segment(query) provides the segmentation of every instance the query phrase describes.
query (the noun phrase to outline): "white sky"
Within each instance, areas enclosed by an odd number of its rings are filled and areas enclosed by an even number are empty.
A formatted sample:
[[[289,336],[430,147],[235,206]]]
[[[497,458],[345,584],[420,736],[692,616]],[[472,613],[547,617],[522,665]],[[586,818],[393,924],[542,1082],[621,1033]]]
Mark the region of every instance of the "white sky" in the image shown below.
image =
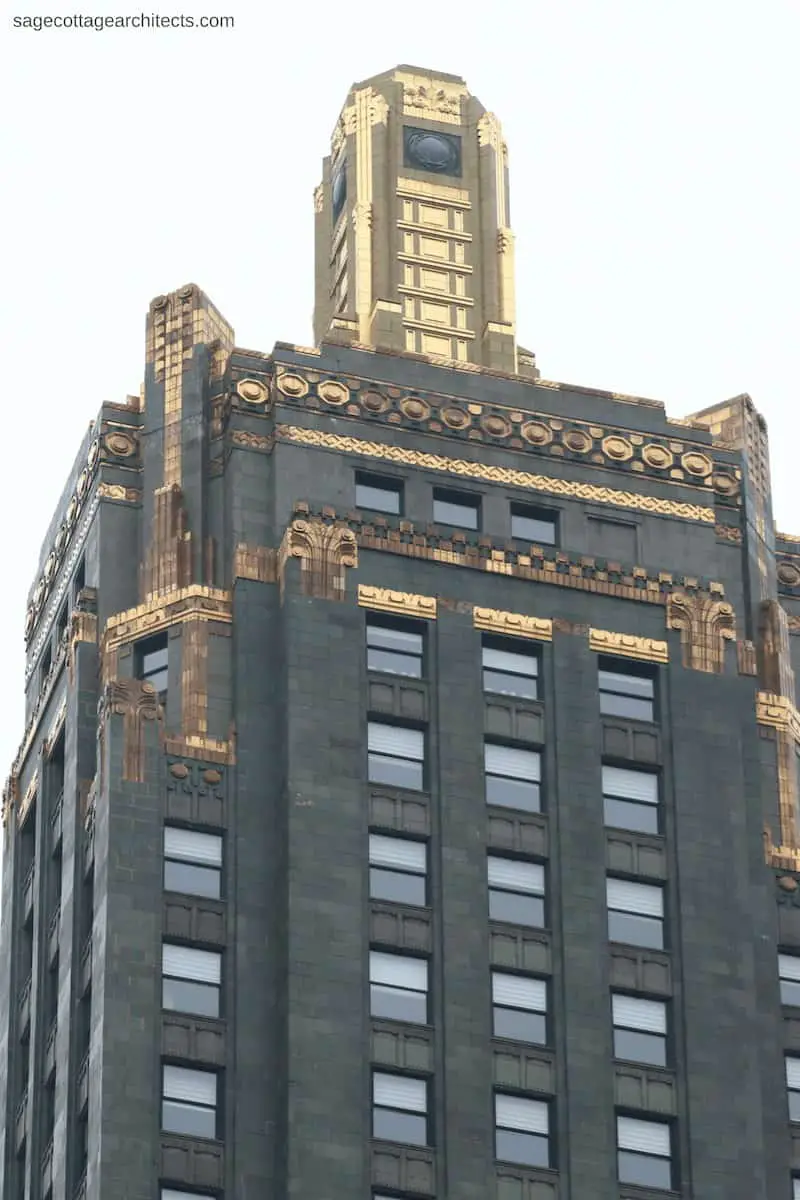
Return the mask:
[[[518,332],[521,344],[535,351],[543,377],[662,399],[676,417],[747,390],[770,425],[776,520],[780,528],[800,534],[800,510],[793,486],[800,264],[798,151],[800,8],[796,3],[707,0],[527,0],[450,4],[275,4],[246,0],[184,0],[186,13],[235,15],[235,30],[9,31],[0,83],[2,93],[5,239],[2,321],[6,367],[6,465],[2,478],[6,533],[2,623],[6,707],[0,725],[0,775],[4,777],[22,735],[23,610],[39,547],[81,436],[102,402],[137,392],[143,371],[145,314],[151,297],[190,282],[199,283],[235,328],[238,345],[268,351],[276,340],[310,343],[313,296],[313,192],[334,123],[350,84],[404,62],[458,74],[503,123],[510,154],[512,223],[517,239]],[[10,0],[8,13],[139,13],[134,0]],[[177,0],[147,0],[143,11],[181,12]]]

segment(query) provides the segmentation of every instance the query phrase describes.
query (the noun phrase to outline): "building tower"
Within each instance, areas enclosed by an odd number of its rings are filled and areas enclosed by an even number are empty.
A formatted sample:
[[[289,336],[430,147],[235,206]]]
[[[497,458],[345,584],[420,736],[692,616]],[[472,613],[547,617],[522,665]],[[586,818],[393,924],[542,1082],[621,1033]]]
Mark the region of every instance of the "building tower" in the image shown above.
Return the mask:
[[[79,449],[43,545],[26,617],[26,728],[3,795],[4,844],[0,922],[0,1197],[10,1200],[800,1200],[800,834],[798,827],[800,540],[773,529],[765,424],[746,395],[677,420],[655,401],[541,379],[515,338],[505,155],[499,128],[456,78],[403,67],[351,89],[317,193],[316,348],[278,342],[269,354],[237,348],[233,330],[194,284],[154,299],[147,317],[145,381],[140,395],[103,406]]]

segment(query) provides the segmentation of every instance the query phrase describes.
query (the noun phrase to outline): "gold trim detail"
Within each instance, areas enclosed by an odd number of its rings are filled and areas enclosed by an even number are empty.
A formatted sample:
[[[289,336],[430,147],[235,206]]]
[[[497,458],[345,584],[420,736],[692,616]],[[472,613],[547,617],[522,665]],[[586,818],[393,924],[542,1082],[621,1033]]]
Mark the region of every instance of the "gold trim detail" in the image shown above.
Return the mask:
[[[241,542],[236,548],[234,554],[233,577],[265,583],[274,583],[277,579],[276,551],[269,547],[249,545]]]
[[[174,736],[165,736],[164,741],[164,749],[166,754],[221,764],[232,765],[236,762],[235,739],[232,735],[228,741],[191,735],[186,737]]]
[[[205,737],[208,732],[208,695],[207,678],[208,656],[208,622],[194,617],[186,622],[181,647],[181,687],[182,691],[181,724],[185,736]]]
[[[124,503],[137,504],[141,503],[142,498],[142,494],[141,490],[105,482],[101,482],[97,488],[97,494],[100,499],[105,499]]]
[[[301,587],[303,595],[332,600],[343,600],[345,591],[345,568],[358,567],[358,550],[355,533],[342,523],[330,524],[313,519],[294,519],[285,531],[278,555],[278,576],[283,600],[286,563],[291,558],[299,558],[301,562]]]
[[[589,632],[589,646],[590,650],[606,654],[663,664],[667,663],[669,659],[667,642],[645,637],[591,628]]]
[[[358,606],[387,613],[431,620],[437,620],[437,599],[432,597],[358,584]]]
[[[689,668],[709,673],[722,673],[724,669],[724,641],[735,640],[735,617],[732,605],[717,598],[676,592],[667,597],[667,627],[681,632],[684,665]]]
[[[119,715],[123,716],[123,744],[122,781],[144,783],[144,731],[146,722],[163,722],[163,711],[158,702],[158,696],[152,684],[138,679],[114,679],[107,683],[104,698],[104,716]]]
[[[18,827],[22,825],[32,804],[38,788],[39,774],[38,767],[34,772],[29,782],[24,795],[17,808],[17,823]]]
[[[756,693],[756,719],[758,724],[790,733],[795,740],[800,744],[800,713],[790,699],[770,692],[760,691]]]
[[[259,435],[243,430],[233,430],[231,434],[231,443],[236,446],[241,448],[253,450],[264,453],[270,453],[274,445],[274,437],[271,435]]]
[[[102,679],[108,683],[115,677],[117,670],[117,652],[120,646],[136,639],[146,633],[154,633],[173,625],[190,621],[211,621],[230,624],[232,620],[232,601],[230,592],[199,585],[193,585],[167,594],[108,618],[102,640]]]
[[[549,495],[566,496],[588,501],[714,525],[715,518],[714,509],[699,505],[667,500],[656,497],[535,474],[510,468],[491,467],[480,463],[417,451],[385,443],[369,441],[345,435],[329,434],[318,430],[282,425],[276,428],[276,437],[293,443],[384,460],[467,478],[525,488]]]
[[[551,642],[553,635],[553,622],[549,619],[511,612],[474,606],[473,611],[473,624],[476,629],[504,636]]]
[[[67,705],[67,697],[65,696],[52,722],[44,740],[44,752],[46,756],[50,754],[53,748],[55,742],[63,727],[66,719]]]

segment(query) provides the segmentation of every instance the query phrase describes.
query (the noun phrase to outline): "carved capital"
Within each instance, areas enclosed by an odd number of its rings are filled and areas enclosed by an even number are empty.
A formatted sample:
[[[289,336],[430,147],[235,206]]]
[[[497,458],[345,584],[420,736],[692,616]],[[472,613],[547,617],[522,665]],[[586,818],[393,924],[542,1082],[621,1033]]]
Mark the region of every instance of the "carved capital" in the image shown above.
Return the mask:
[[[101,703],[101,713],[104,723],[112,715],[123,716],[123,763],[122,780],[129,782],[144,782],[144,731],[147,722],[163,722],[163,711],[159,703],[157,694],[152,684],[138,679],[112,679],[106,686]]]
[[[728,602],[712,597],[699,594],[691,595],[677,591],[667,597],[667,627],[681,632],[684,665],[689,668],[709,673],[722,673],[724,669],[724,641],[735,639],[735,620],[733,607]]]
[[[295,519],[287,528],[278,555],[278,573],[283,597],[286,561],[292,557],[301,559],[301,587],[304,595],[333,600],[343,600],[345,591],[345,568],[358,566],[358,556],[356,536],[348,526],[341,524],[328,524],[320,520]]]

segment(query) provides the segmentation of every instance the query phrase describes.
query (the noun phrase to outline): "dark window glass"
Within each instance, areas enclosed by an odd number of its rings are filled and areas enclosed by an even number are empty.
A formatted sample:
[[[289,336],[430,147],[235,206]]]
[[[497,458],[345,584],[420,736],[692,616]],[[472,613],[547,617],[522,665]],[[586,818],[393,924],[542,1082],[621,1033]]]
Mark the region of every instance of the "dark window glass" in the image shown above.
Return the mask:
[[[657,805],[639,803],[606,796],[604,800],[604,819],[606,825],[615,828],[654,834],[659,833],[659,813]]]
[[[168,680],[168,654],[167,635],[163,634],[149,639],[137,645],[136,650],[136,670],[138,678],[151,684],[160,696],[164,696],[167,692]]]
[[[800,1007],[800,955],[780,953],[779,959],[780,992],[782,1004]]]
[[[654,701],[654,677],[621,670],[617,664],[610,666],[602,659],[598,677],[599,687],[600,710],[603,715],[615,716],[651,722],[655,720]]]
[[[219,986],[164,976],[163,982],[163,1009],[211,1017],[219,1017]]]
[[[220,871],[216,868],[202,867],[194,864],[166,859],[164,870],[164,886],[166,890],[179,892],[211,898],[220,898]]]
[[[628,1029],[614,1028],[614,1054],[616,1058],[633,1062],[637,1062],[660,1066],[666,1066],[666,1038],[660,1035]]]
[[[423,784],[423,770],[422,763],[408,759],[397,758],[379,754],[369,753],[369,781],[414,790],[422,790]]]
[[[415,906],[426,906],[426,876],[381,868],[370,867],[370,898]]]
[[[511,532],[512,538],[536,544],[553,545],[557,544],[557,514],[551,511],[537,509],[517,504],[511,504]]]
[[[609,940],[628,944],[660,949],[664,948],[663,922],[658,918],[613,910],[609,910],[608,918],[609,932]]]
[[[427,1145],[427,1117],[388,1108],[375,1107],[373,1111],[373,1138],[413,1145],[423,1146]]]
[[[410,628],[374,622],[371,618],[367,625],[367,664],[369,670],[402,675],[421,679],[423,672],[423,634]]]
[[[424,783],[424,738],[420,731],[373,722],[368,724],[368,779],[372,782],[414,790],[422,790]]]
[[[216,1113],[214,1109],[179,1101],[165,1099],[163,1103],[162,1116],[162,1129],[169,1132],[212,1139],[216,1137]]]
[[[544,924],[544,901],[542,897],[534,896],[491,888],[489,894],[489,916],[493,920],[541,928]]]
[[[796,1091],[789,1091],[788,1095],[789,1099],[789,1108],[790,1120],[793,1122],[800,1122],[800,1092]]]
[[[787,1005],[800,1007],[800,981],[783,979],[782,978],[780,986],[782,1004]]]
[[[618,1168],[620,1182],[646,1187],[668,1190],[672,1188],[672,1174],[670,1160],[662,1157],[619,1150],[618,1155]]]
[[[532,1166],[549,1167],[549,1148],[547,1136],[504,1129],[496,1129],[496,1156],[498,1160]]]
[[[466,493],[448,491],[435,489],[433,500],[433,513],[434,521],[441,524],[461,527],[475,530],[479,529],[480,503],[480,498]]]
[[[493,1032],[496,1037],[506,1038],[522,1042],[544,1045],[547,1041],[547,1021],[544,1013],[535,1012],[495,1005],[493,1009]]]
[[[403,481],[389,478],[367,475],[359,473],[356,476],[356,507],[394,515],[400,515],[402,508]]]

